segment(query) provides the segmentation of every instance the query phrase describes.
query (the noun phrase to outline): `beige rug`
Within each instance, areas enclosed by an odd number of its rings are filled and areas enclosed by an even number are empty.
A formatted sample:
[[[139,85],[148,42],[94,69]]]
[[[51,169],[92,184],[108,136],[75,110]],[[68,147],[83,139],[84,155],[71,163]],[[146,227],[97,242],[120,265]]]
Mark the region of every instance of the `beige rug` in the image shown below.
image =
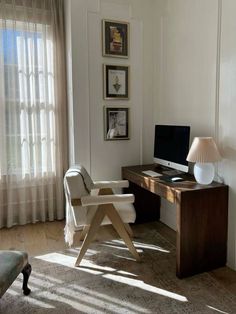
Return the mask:
[[[139,235],[135,240],[135,244],[142,256],[142,262],[138,263],[134,261],[122,242],[118,240],[112,240],[101,242],[95,242],[91,247],[82,263],[80,268],[73,268],[78,249],[72,249],[62,252],[55,252],[35,257],[30,260],[33,269],[29,285],[32,290],[31,295],[27,297],[23,296],[21,290],[21,274],[12,286],[0,301],[0,313],[94,313],[141,313],[182,313],[236,313],[236,296],[231,294],[226,290],[209,274],[205,273],[181,280],[177,279],[175,275],[175,247],[167,241],[153,229]]]

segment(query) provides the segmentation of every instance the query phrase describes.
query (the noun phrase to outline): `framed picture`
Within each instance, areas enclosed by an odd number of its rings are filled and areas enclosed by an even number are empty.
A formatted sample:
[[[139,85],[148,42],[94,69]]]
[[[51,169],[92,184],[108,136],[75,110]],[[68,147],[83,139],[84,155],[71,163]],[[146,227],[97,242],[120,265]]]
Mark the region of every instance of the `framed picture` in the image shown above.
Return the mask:
[[[129,99],[129,66],[112,65],[108,65],[104,64],[104,99]]]
[[[105,107],[104,108],[104,124],[105,140],[125,140],[129,139],[129,108]]]
[[[128,58],[129,54],[129,23],[125,22],[116,21],[108,20],[103,20],[102,23],[103,45],[103,56],[115,57]]]

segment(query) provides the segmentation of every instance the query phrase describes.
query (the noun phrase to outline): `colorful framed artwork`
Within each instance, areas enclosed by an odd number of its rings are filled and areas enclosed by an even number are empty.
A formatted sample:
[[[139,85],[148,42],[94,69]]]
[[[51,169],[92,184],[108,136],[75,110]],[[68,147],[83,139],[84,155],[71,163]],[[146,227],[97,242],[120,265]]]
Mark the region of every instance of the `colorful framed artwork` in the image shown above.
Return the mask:
[[[104,79],[103,77],[104,85],[104,99],[129,99],[129,66],[113,65],[108,65],[104,64]]]
[[[103,47],[103,56],[113,57],[128,58],[129,56],[129,23],[125,22],[106,20],[105,19],[102,21]]]
[[[113,107],[106,107],[105,105],[104,110],[104,136],[105,140],[128,140],[129,138],[129,108]]]

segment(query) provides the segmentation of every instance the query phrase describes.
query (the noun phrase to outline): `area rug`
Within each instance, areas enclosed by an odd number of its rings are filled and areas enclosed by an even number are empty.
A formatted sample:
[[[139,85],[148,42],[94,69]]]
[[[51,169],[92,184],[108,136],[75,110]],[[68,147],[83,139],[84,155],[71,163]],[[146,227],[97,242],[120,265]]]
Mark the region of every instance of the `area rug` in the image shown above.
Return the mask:
[[[111,240],[93,243],[78,269],[73,266],[80,248],[69,249],[59,252],[53,252],[31,258],[32,270],[29,285],[32,290],[30,296],[23,296],[21,289],[22,280],[21,274],[0,301],[0,313],[60,313],[143,313],[202,313],[231,313],[236,313],[236,296],[231,294],[208,273],[204,273],[181,280],[175,276],[175,247],[164,238],[154,228],[138,234],[134,241],[135,245],[141,255],[142,259],[140,263],[135,262],[121,240]]]

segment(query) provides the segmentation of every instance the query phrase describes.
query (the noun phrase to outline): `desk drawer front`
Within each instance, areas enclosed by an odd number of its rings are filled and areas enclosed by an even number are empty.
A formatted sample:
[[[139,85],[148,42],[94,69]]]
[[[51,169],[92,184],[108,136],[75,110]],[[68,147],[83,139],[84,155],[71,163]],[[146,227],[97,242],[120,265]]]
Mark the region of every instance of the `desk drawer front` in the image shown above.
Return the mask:
[[[145,175],[134,173],[132,172],[123,168],[122,171],[122,178],[125,179],[129,180],[130,182],[134,183],[143,188],[161,197],[163,197],[172,203],[176,203],[177,201],[177,194],[175,190],[171,189],[171,187],[166,184],[162,184],[161,182],[154,178],[148,177],[143,176]]]

